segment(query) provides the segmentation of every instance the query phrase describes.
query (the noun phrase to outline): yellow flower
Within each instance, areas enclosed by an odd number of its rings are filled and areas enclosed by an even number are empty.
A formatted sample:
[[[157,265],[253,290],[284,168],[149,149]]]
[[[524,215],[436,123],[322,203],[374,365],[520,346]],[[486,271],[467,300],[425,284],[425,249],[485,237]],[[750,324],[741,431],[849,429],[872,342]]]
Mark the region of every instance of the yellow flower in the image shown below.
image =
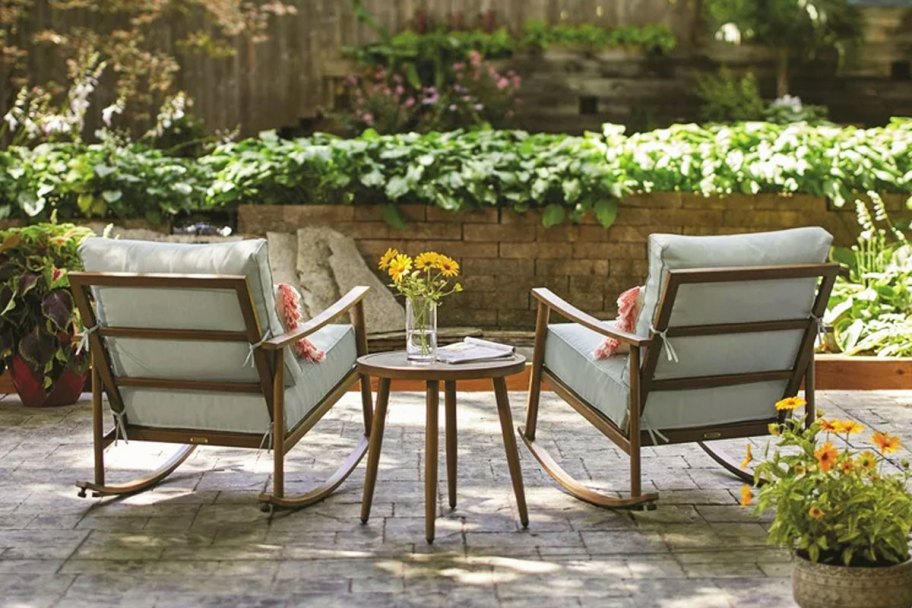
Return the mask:
[[[458,275],[460,267],[456,261],[444,255],[440,255],[436,265],[444,277],[454,277]]]
[[[770,435],[775,436],[779,436],[781,432],[780,423],[770,423],[768,426],[768,431]]]
[[[793,470],[796,476],[800,476],[799,477],[803,475],[807,472],[805,466],[799,463],[794,466]]]
[[[846,474],[851,473],[854,469],[854,461],[850,458],[846,458],[839,463],[839,468],[842,473]]]
[[[824,419],[820,419],[821,430],[828,432],[839,432],[840,425],[840,421],[833,421]]]
[[[740,492],[740,505],[743,507],[747,507],[751,502],[753,498],[753,493],[750,485],[742,485]]]
[[[799,407],[806,405],[806,401],[802,398],[795,396],[797,397],[789,397],[776,402],[775,407],[778,411],[787,410],[793,410]]]
[[[835,463],[838,456],[838,452],[831,442],[827,441],[814,452],[815,457],[821,470],[825,473],[829,471]]]
[[[749,442],[746,446],[746,452],[745,456],[740,465],[741,469],[747,469],[752,461],[752,447]]]
[[[435,267],[440,256],[440,254],[432,251],[424,252],[416,256],[415,261],[415,268],[419,270],[424,270],[430,268]]]
[[[869,450],[866,450],[858,456],[855,463],[860,468],[866,470],[871,470],[877,465],[877,456]]]
[[[389,268],[390,263],[399,253],[396,249],[392,248],[388,248],[386,252],[382,255],[379,261],[378,268],[385,271]]]
[[[823,517],[824,513],[820,508],[815,505],[811,506],[808,512],[809,516],[814,519],[819,519]]]
[[[896,452],[900,446],[900,440],[899,436],[891,435],[879,431],[872,434],[871,441],[876,444],[881,452],[885,454]]]
[[[833,423],[836,428],[836,433],[844,433],[849,434],[858,433],[864,430],[864,426],[854,421],[846,419],[847,420],[836,421]]]
[[[412,266],[412,261],[409,256],[402,254],[397,254],[389,264],[389,274],[395,283],[399,283],[402,279],[404,275],[408,273]]]

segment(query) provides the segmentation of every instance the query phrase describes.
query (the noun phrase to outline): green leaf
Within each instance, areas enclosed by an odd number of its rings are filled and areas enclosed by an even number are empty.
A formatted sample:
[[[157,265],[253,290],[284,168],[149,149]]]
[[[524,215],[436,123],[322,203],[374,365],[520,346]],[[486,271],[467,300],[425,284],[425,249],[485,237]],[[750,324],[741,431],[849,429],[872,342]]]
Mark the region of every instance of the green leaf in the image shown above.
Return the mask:
[[[397,206],[394,204],[388,204],[382,206],[381,216],[384,221],[391,226],[400,230],[405,229],[407,225],[405,220]]]
[[[603,199],[596,202],[594,206],[594,210],[596,218],[603,227],[607,228],[613,225],[616,221],[618,210],[618,201],[615,199]]]
[[[408,182],[403,176],[395,176],[388,181],[384,191],[387,196],[392,200],[396,200],[406,194],[409,190]]]
[[[106,190],[101,193],[102,198],[107,202],[110,203],[116,202],[122,198],[122,192],[119,190]]]
[[[562,223],[566,216],[566,210],[561,205],[553,204],[546,207],[542,215],[542,224],[546,229]]]
[[[44,208],[45,199],[37,196],[34,192],[27,190],[19,192],[17,197],[17,201],[20,207],[25,213],[31,217],[38,215]]]
[[[98,164],[93,167],[94,173],[100,177],[100,178],[104,178],[112,174],[117,171],[117,168],[104,164]]]

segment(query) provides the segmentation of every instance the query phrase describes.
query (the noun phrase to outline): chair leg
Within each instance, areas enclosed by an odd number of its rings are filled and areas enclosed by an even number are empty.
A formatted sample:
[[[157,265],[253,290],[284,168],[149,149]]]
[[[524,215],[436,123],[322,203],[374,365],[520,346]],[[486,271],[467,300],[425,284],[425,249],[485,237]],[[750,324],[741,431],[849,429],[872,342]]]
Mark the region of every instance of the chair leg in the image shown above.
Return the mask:
[[[610,496],[594,490],[575,479],[561,467],[547,451],[535,442],[534,435],[519,427],[520,434],[525,444],[544,470],[564,491],[578,499],[600,507],[611,508],[631,508],[644,506],[648,507],[658,499],[658,494],[654,493],[643,494],[641,489],[640,470],[639,421],[639,349],[631,348],[630,352],[631,388],[629,400],[630,421],[629,430],[630,479],[631,493],[629,497],[620,497]]]
[[[82,481],[75,483],[79,489],[78,496],[86,498],[87,490],[91,490],[94,497],[105,496],[125,496],[141,492],[159,484],[183,463],[194,450],[196,446],[187,446],[179,450],[159,468],[149,475],[123,484],[111,485],[106,485],[104,460],[105,438],[103,428],[103,411],[102,384],[97,365],[93,365],[91,374],[92,380],[92,389],[94,472],[94,482]]]
[[[530,441],[534,441],[536,432],[541,389],[541,380],[544,357],[544,347],[550,313],[550,309],[546,305],[539,303],[537,311],[533,356],[531,369],[525,431],[523,436]]]
[[[360,437],[358,443],[332,475],[328,477],[324,483],[306,493],[287,498],[284,491],[285,421],[283,369],[284,371],[283,350],[275,350],[273,392],[274,396],[273,413],[273,440],[274,462],[273,487],[272,493],[264,493],[259,496],[262,511],[269,511],[274,508],[293,509],[303,508],[324,500],[339,487],[357,466],[367,451],[368,439],[365,434]]]
[[[812,351],[808,366],[805,373],[805,398],[806,404],[805,408],[806,414],[805,424],[808,428],[817,418],[815,397],[815,359]]]

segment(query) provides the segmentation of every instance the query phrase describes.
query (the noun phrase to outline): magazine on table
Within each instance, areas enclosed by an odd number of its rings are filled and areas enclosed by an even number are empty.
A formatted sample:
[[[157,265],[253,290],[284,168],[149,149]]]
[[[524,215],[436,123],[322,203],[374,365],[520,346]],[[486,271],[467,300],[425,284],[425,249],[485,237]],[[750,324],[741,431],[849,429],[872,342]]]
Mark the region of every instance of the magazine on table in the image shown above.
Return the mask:
[[[513,346],[467,336],[462,342],[457,342],[437,349],[437,360],[449,364],[455,364],[508,358],[512,356],[515,350]]]

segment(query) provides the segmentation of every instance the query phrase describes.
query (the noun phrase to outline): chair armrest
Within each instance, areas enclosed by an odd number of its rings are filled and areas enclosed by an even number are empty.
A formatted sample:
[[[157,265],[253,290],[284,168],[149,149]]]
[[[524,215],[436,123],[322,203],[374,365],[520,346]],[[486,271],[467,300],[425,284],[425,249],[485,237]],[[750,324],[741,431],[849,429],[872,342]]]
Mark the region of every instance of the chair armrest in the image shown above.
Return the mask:
[[[613,338],[621,342],[632,346],[641,347],[648,346],[651,342],[651,338],[644,338],[634,334],[620,330],[576,308],[546,288],[536,288],[531,291],[533,296],[540,304],[544,305],[570,320],[575,322],[604,336]]]
[[[275,337],[264,342],[261,347],[265,350],[278,350],[317,331],[337,318],[345,314],[365,297],[370,288],[365,286],[356,286],[332,305],[293,331]]]

